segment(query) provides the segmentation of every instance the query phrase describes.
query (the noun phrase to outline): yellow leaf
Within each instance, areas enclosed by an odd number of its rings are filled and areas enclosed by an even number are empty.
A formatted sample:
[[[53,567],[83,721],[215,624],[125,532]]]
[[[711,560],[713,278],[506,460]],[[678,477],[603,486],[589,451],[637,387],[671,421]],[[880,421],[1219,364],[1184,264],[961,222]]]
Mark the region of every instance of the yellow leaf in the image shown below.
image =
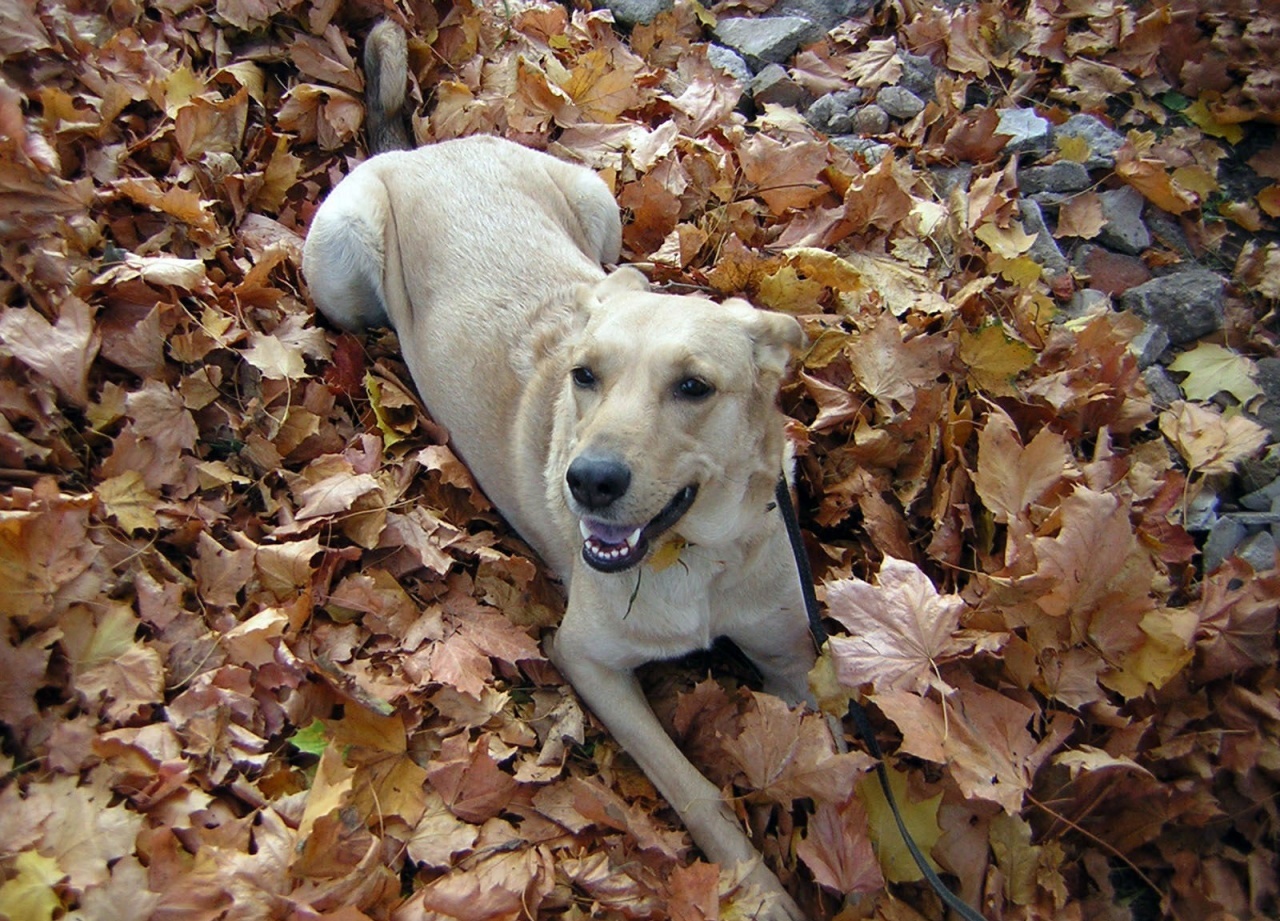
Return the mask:
[[[857,784],[856,793],[866,807],[869,818],[869,830],[885,879],[894,883],[919,881],[923,876],[906,846],[895,821],[876,774],[872,771]],[[938,870],[930,851],[941,837],[937,816],[943,794],[915,803],[911,798],[906,774],[889,767],[888,772],[889,783],[905,825],[933,869]]]
[[[122,528],[131,533],[137,530],[155,530],[159,526],[154,510],[159,498],[148,489],[141,473],[135,470],[130,470],[118,476],[107,479],[98,485],[95,492],[109,513],[115,517]]]
[[[1255,397],[1261,395],[1262,391],[1254,381],[1256,370],[1254,363],[1246,357],[1216,344],[1205,342],[1195,348],[1180,355],[1169,366],[1170,370],[1189,375],[1181,385],[1186,396],[1193,400],[1209,401],[1219,392],[1229,393],[1242,404],[1246,404]]]
[[[175,117],[179,109],[205,90],[205,83],[193,73],[189,67],[183,65],[171,72],[163,84],[164,100],[163,107],[167,116],[171,118]]]
[[[678,562],[681,554],[687,543],[684,539],[677,536],[671,539],[658,548],[651,557],[648,564],[655,572],[659,572],[670,567]]]
[[[1146,693],[1148,686],[1158,690],[1171,680],[1190,663],[1194,655],[1193,642],[1198,623],[1197,613],[1186,608],[1178,609],[1163,608],[1151,611],[1144,615],[1139,625],[1144,636],[1140,646],[1123,657],[1118,668],[1102,676],[1099,681],[1128,699],[1136,698]]]
[[[1237,463],[1252,454],[1268,440],[1267,430],[1241,415],[1226,417],[1207,407],[1193,402],[1177,401],[1159,416],[1160,430],[1174,445],[1194,472],[1205,474],[1234,472]]]
[[[1186,188],[1179,185],[1175,185],[1163,163],[1159,161],[1148,159],[1138,159],[1117,163],[1116,172],[1125,182],[1137,189],[1151,202],[1160,208],[1173,214],[1181,214],[1196,207],[1198,203]]]
[[[1224,139],[1233,145],[1239,143],[1244,138],[1244,132],[1240,125],[1220,122],[1214,115],[1202,98],[1185,108],[1182,113],[1185,117],[1211,136]]]
[[[20,853],[13,863],[17,873],[0,887],[0,912],[15,921],[48,921],[62,908],[61,901],[53,886],[66,876],[54,858],[43,857],[33,849]]]
[[[775,272],[761,279],[757,295],[757,299],[760,305],[769,309],[793,313],[821,313],[819,301],[825,291],[825,286],[819,282],[808,279],[802,279],[795,268],[785,264]]]
[[[1028,251],[1035,241],[1037,234],[1027,234],[1020,225],[1013,224],[1002,229],[993,223],[988,222],[977,228],[974,234],[996,254],[1006,259],[1013,259]]]
[[[959,354],[968,370],[971,382],[980,390],[993,396],[1013,396],[1018,393],[1012,382],[1016,377],[1031,367],[1035,359],[1035,354],[1028,346],[1008,336],[999,324],[991,324],[974,333],[965,332],[961,336]]]
[[[1196,194],[1202,200],[1220,188],[1219,184],[1214,176],[1202,167],[1196,166],[1177,167],[1171,174],[1171,180],[1176,186]]]
[[[1089,144],[1085,137],[1078,135],[1067,135],[1057,138],[1057,147],[1059,155],[1064,159],[1072,162],[1083,163],[1089,159],[1091,152]]]
[[[1272,217],[1280,217],[1280,184],[1274,184],[1261,190],[1257,195],[1257,200],[1258,204],[1266,214]]]
[[[1000,275],[1006,280],[1023,288],[1032,288],[1039,282],[1043,273],[1043,267],[1032,258],[1024,255],[1013,259],[1001,260],[998,269]]]
[[[398,431],[382,405],[382,390],[381,383],[371,374],[366,374],[365,381],[365,387],[379,429],[382,433],[385,448],[391,448],[406,437]]]

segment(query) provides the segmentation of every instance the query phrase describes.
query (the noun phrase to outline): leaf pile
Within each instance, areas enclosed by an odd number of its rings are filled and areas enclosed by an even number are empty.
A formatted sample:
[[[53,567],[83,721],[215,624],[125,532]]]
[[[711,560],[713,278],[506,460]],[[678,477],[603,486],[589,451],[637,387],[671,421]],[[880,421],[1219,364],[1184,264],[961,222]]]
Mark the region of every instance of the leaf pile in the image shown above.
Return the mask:
[[[1274,355],[1280,149],[1275,144],[1277,15],[1248,4],[1077,2],[891,3],[797,53],[789,72],[810,94],[896,84],[907,52],[937,65],[936,100],[883,138],[893,149],[877,161],[827,142],[790,108],[740,113],[741,84],[708,60],[707,30],[719,16],[759,13],[769,3],[745,0],[708,9],[688,1],[623,37],[607,15],[538,4],[414,4],[412,57],[422,142],[491,131],[593,166],[612,184],[626,213],[625,258],[650,265],[656,280],[737,295],[802,318],[812,343],[784,397],[799,458],[804,516],[835,633],[813,681],[833,713],[859,690],[875,704],[909,827],[966,899],[998,918],[1274,917],[1280,733],[1276,662],[1277,577],[1232,558],[1210,573],[1183,522],[1197,495],[1264,451],[1266,432],[1239,409],[1257,398],[1252,359]],[[583,712],[536,644],[563,604],[557,589],[485,501],[414,397],[391,335],[340,336],[317,325],[298,271],[301,239],[319,201],[361,156],[362,86],[355,50],[379,8],[314,0],[77,4],[16,0],[0,15],[0,293],[0,724],[0,913],[15,918],[749,918],[755,894],[697,856],[651,786]],[[1076,283],[1031,259],[1003,117],[1028,104],[1056,123],[1079,111],[1107,114],[1127,137],[1107,186],[1126,184],[1178,219],[1197,253],[1237,255],[1227,334],[1179,357],[1187,400],[1156,408],[1128,347],[1141,322],[1106,309],[1054,322]],[[656,673],[657,704],[687,751],[736,797],[764,852],[816,917],[940,917],[904,850],[862,754],[835,755],[821,720],[733,684]],[[1096,193],[1064,205],[1060,237],[1097,234]],[[945,189],[933,167],[969,166],[970,179]],[[1154,267],[1189,258],[1157,243],[1145,256]],[[1258,182],[1243,191],[1228,181],[1245,158]],[[1082,161],[1090,152],[1069,144],[1044,156]]]

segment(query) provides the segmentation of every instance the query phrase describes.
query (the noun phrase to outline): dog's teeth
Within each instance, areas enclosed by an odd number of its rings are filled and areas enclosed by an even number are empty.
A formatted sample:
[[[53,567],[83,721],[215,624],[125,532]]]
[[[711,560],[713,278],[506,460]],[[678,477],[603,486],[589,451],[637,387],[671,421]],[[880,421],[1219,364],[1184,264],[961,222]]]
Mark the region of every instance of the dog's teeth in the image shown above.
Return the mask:
[[[642,535],[642,528],[636,528],[626,539],[626,543],[631,550],[635,549]]]
[[[590,540],[593,536],[585,521],[580,520],[579,523],[580,527],[580,531],[585,541],[586,540]]]

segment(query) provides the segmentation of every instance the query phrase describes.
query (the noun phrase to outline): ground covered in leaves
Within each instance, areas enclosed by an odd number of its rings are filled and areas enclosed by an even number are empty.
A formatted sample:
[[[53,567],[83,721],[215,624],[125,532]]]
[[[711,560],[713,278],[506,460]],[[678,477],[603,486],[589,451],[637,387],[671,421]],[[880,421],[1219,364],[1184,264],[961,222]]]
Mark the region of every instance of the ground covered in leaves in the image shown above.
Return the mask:
[[[627,212],[626,255],[656,278],[799,315],[813,340],[784,396],[800,461],[802,516],[835,636],[814,680],[833,712],[855,690],[867,693],[912,830],[958,891],[992,918],[1274,918],[1280,718],[1276,665],[1277,576],[1231,557],[1209,572],[1184,518],[1202,490],[1232,490],[1245,468],[1268,470],[1267,432],[1241,411],[1256,360],[1275,355],[1280,154],[1275,144],[1277,18],[1250,4],[1135,4],[1098,0],[881,5],[788,59],[789,76],[810,95],[896,85],[907,53],[937,68],[929,103],[876,138],[890,150],[874,160],[820,136],[792,107],[740,108],[743,85],[708,61],[707,41],[719,17],[760,14],[768,1],[676,6],[624,34],[606,14],[524,3],[375,5],[303,0],[123,0],[109,5],[12,0],[0,4],[0,484],[0,913],[14,919],[744,918],[752,902],[727,872],[701,861],[649,784],[582,710],[538,649],[561,604],[558,592],[477,492],[413,397],[390,334],[344,338],[316,323],[298,267],[301,239],[321,198],[363,155],[358,43],[378,14],[409,22],[420,140],[492,131],[597,167]],[[694,759],[731,792],[767,857],[815,917],[940,918],[899,842],[861,754],[834,756],[822,721],[752,692],[732,667],[702,664],[650,675],[659,708]],[[1058,123],[1081,111],[1104,117],[1126,141],[1057,231],[1063,248],[1100,233],[1094,193],[1128,185],[1177,220],[1189,252],[1152,242],[1142,261],[1156,272],[1196,259],[1231,278],[1225,324],[1216,335],[1237,385],[1186,387],[1188,399],[1155,406],[1128,345],[1142,323],[1107,307],[1055,321],[1081,280],[1035,263],[1018,213],[1016,163],[998,118],[1015,107]],[[1066,143],[1036,158],[1085,161],[1091,151]],[[969,180],[945,189],[937,167],[971,166]]]

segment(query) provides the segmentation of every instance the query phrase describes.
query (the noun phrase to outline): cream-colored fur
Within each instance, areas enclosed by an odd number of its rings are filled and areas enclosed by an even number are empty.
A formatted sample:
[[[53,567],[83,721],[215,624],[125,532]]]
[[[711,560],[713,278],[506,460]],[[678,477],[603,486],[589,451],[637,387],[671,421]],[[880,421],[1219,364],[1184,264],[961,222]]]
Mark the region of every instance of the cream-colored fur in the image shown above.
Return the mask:
[[[734,300],[726,303],[655,293],[636,269],[602,270],[619,257],[619,212],[605,184],[590,171],[494,138],[474,138],[372,157],[341,182],[318,211],[304,247],[304,268],[316,306],[334,323],[349,328],[386,322],[397,331],[406,363],[426,404],[491,500],[563,579],[569,593],[566,613],[549,652],[577,692],[671,803],[706,856],[727,866],[751,861],[749,879],[770,897],[758,918],[798,919],[802,914],[767,868],[718,790],[689,762],[660,727],[631,672],[640,663],[682,655],[727,635],[760,667],[767,689],[794,703],[808,698],[806,675],[814,659],[798,579],[773,491],[784,462],[783,418],[774,401],[789,355],[804,339],[796,321]],[[674,540],[684,545],[674,566],[651,566],[654,552]],[[634,551],[623,536],[644,528]]]

